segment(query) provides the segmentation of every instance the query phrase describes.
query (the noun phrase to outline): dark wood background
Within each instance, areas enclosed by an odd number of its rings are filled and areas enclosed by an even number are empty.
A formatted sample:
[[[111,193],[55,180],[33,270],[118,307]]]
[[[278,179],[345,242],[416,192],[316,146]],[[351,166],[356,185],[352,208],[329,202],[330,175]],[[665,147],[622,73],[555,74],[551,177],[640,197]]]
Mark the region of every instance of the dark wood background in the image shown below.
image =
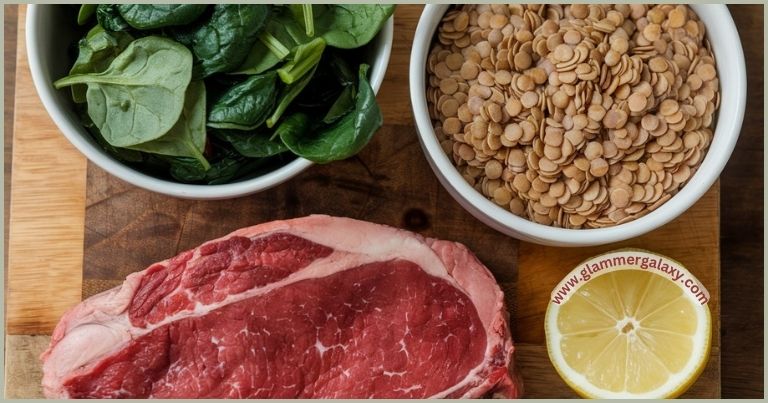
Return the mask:
[[[763,380],[763,274],[763,167],[763,146],[764,138],[763,105],[764,90],[763,75],[763,5],[730,5],[730,9],[741,36],[747,63],[748,85],[748,98],[747,109],[740,139],[732,157],[721,177],[721,279],[722,283],[721,348],[722,398],[762,397],[764,389]],[[12,133],[17,20],[17,5],[6,5],[4,9],[5,57],[4,102],[4,133]],[[11,137],[7,134],[4,138],[4,168],[5,211],[4,220],[7,239],[11,152]]]

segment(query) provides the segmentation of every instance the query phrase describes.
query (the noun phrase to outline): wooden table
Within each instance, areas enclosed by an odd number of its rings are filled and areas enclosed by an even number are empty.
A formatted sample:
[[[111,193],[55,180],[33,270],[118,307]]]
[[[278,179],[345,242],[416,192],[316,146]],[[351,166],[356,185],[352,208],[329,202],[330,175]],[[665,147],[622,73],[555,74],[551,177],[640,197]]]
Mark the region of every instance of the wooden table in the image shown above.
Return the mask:
[[[10,276],[7,291],[11,302],[7,327],[10,335],[7,346],[18,354],[9,357],[8,364],[34,360],[34,356],[47,341],[46,336],[15,336],[47,333],[60,314],[57,310],[79,301],[82,282],[82,231],[85,197],[85,160],[61,139],[59,157],[71,163],[59,169],[51,169],[43,163],[39,167],[47,172],[47,182],[65,187],[60,189],[46,189],[47,198],[26,217],[15,214],[11,225],[15,225],[15,239],[24,239],[24,222],[41,222],[39,214],[51,214],[50,220],[68,220],[52,227],[56,234],[47,234],[57,240],[53,248],[42,253],[61,259],[40,266],[37,273],[51,273],[51,264],[66,269],[53,271],[55,278],[50,281],[52,294],[44,303],[40,303],[39,293],[33,295],[28,288],[14,288],[14,284],[36,281],[42,278],[33,270],[28,273],[15,272]],[[740,285],[759,286],[758,293],[732,295],[743,303],[731,312],[723,312],[723,345],[739,346],[743,350],[732,356],[723,351],[722,392],[724,397],[731,393],[742,397],[751,393],[762,393],[762,321],[751,320],[748,327],[727,326],[746,307],[762,309],[762,301],[758,307],[753,306],[762,294],[761,283],[746,275],[756,274],[762,279],[762,266],[742,266],[744,273],[741,277],[731,276],[726,272],[728,247],[723,243],[723,284],[733,281]],[[538,324],[543,308],[541,302],[525,296],[539,284],[559,280],[561,273],[549,271],[550,279],[538,279],[532,283],[526,283],[541,265],[567,267],[582,257],[617,245],[602,248],[557,250],[522,243],[520,249],[518,295],[522,305],[517,305],[516,337],[523,342],[518,359],[531,378],[547,379],[554,376],[546,360],[546,352],[535,343],[544,337]],[[395,47],[380,101],[388,125],[411,125],[410,106],[401,100],[407,99],[407,50],[418,15],[418,6],[404,6],[398,9]],[[677,242],[679,229],[702,231],[697,223],[711,211],[718,208],[718,193],[715,189],[688,213],[664,229],[624,244],[644,247],[677,257],[691,252]],[[762,99],[750,95],[749,111],[742,136],[754,136],[759,147],[753,142],[736,150],[752,158],[747,161],[734,157],[723,182],[724,190],[729,186],[727,174],[733,175],[744,183],[744,169],[752,168],[756,178],[761,177],[755,161],[762,161]],[[6,7],[6,117],[13,116],[13,76],[14,66],[9,66],[9,50],[15,49],[15,7]],[[762,11],[758,14],[746,7],[733,7],[732,11],[743,34],[762,33]],[[760,80],[760,86],[751,83],[750,88],[762,91],[761,66],[752,61],[761,61],[760,54],[762,47],[752,46],[753,42],[745,42],[750,80]],[[747,228],[757,237],[752,240],[753,250],[761,250],[762,232],[759,216],[741,223],[741,229]],[[744,376],[729,384],[728,357],[745,357],[744,352],[751,353],[752,360],[742,360],[733,368],[753,380],[745,383]],[[24,251],[23,245],[16,244],[12,250],[16,250],[15,259],[25,260],[27,268],[35,256],[35,250]],[[33,364],[24,370],[8,373],[19,380],[36,377]],[[728,337],[741,330],[743,337],[757,341],[750,349]],[[704,226],[703,231],[712,233],[695,239],[713,245],[718,244],[717,233]],[[747,200],[744,192],[726,192],[721,197],[738,203]],[[41,158],[46,155],[46,150],[16,149],[19,155],[33,158],[38,151]],[[20,201],[32,203],[43,200],[27,190]],[[19,86],[18,100],[29,100],[29,86]],[[561,396],[569,392],[554,384],[550,396]],[[17,395],[35,396],[34,385],[28,386],[29,390],[17,390]],[[36,158],[13,162],[24,165],[26,173]],[[27,179],[17,174],[14,185],[21,189]],[[736,160],[743,172],[729,173]],[[722,290],[725,308],[729,303],[727,287]],[[547,383],[534,384],[534,391],[544,391]],[[699,396],[708,396],[717,391],[706,392],[698,385]],[[722,226],[724,231],[732,225],[725,215]],[[23,188],[28,190],[36,185],[32,180]],[[9,135],[6,139],[6,156],[10,148]],[[6,132],[11,132],[8,126],[11,119],[6,118]],[[735,210],[739,217],[744,217],[744,211]],[[9,169],[6,164],[6,186],[8,182]],[[724,241],[729,240],[729,233],[724,232]],[[749,243],[740,238],[741,247]],[[723,206],[723,213],[730,211],[728,206]],[[47,139],[50,133],[39,133]],[[753,181],[752,187],[763,186]],[[750,19],[750,14],[761,17]],[[25,142],[16,147],[26,147]],[[62,210],[70,213],[62,216]],[[746,142],[742,137],[740,146]]]

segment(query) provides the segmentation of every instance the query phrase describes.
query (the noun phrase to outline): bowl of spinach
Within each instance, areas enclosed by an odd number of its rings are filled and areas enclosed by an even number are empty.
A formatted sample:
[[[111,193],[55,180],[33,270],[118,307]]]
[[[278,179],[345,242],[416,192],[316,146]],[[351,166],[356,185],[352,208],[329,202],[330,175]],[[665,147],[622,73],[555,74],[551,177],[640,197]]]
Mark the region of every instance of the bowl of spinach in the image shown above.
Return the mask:
[[[367,4],[323,5],[203,4],[86,4],[80,5],[29,5],[27,16],[27,50],[34,84],[49,114],[68,140],[92,162],[127,182],[160,193],[183,198],[220,199],[246,195],[272,187],[300,173],[314,163],[329,163],[353,156],[366,145],[383,122],[376,99],[389,59],[393,34],[393,5]]]

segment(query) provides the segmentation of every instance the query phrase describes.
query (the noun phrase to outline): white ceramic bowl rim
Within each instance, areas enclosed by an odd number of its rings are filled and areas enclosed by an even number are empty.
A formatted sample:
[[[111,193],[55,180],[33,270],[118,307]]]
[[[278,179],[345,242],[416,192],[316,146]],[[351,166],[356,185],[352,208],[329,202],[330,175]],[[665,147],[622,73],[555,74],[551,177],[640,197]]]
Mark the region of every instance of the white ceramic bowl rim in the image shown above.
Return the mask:
[[[697,201],[714,183],[727,162],[738,138],[746,104],[746,73],[743,52],[739,36],[726,5],[690,5],[705,24],[715,56],[721,87],[721,100],[716,127],[712,143],[703,162],[691,180],[674,196],[654,211],[640,218],[617,226],[594,229],[565,229],[542,225],[515,215],[487,199],[467,183],[444,152],[434,132],[427,108],[425,86],[425,69],[427,56],[437,24],[450,5],[425,5],[415,33],[410,64],[410,94],[420,141],[436,174],[446,188],[454,187],[458,194],[453,197],[463,198],[477,210],[467,209],[475,216],[499,231],[518,233],[528,240],[545,244],[565,246],[593,245],[619,241],[641,235],[674,219]]]
[[[129,167],[114,159],[98,146],[82,137],[87,134],[79,122],[73,122],[62,112],[53,95],[56,90],[47,74],[43,72],[39,53],[29,44],[36,44],[40,39],[37,27],[41,5],[28,5],[26,27],[26,35],[27,51],[33,82],[45,108],[66,138],[84,155],[91,161],[104,170],[127,182],[154,192],[183,198],[200,199],[220,199],[244,196],[273,187],[295,176],[314,163],[303,158],[298,158],[277,169],[254,178],[233,183],[214,185],[204,185],[186,184],[165,180],[148,175]],[[383,82],[391,52],[393,33],[393,15],[387,22],[377,36],[371,43],[375,46],[379,46],[380,51],[370,69],[372,89],[377,93]]]

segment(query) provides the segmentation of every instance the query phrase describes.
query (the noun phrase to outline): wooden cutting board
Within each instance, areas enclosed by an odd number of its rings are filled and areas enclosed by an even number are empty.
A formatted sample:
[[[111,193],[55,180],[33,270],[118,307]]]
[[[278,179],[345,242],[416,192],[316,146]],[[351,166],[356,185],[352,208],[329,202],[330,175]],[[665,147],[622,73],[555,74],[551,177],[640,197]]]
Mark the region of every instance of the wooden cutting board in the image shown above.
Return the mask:
[[[24,45],[24,6],[20,10],[9,250],[6,357],[6,397],[41,397],[38,355],[63,311],[88,296],[118,284],[129,273],[235,229],[263,221],[321,213],[348,216],[410,229],[425,235],[464,242],[490,267],[505,291],[512,314],[512,329],[517,345],[517,366],[524,378],[526,397],[575,397],[553,370],[543,344],[543,314],[552,288],[577,262],[603,251],[629,245],[662,253],[683,262],[713,294],[710,303],[714,318],[719,318],[719,193],[717,184],[686,214],[657,231],[629,241],[595,248],[552,248],[519,242],[492,230],[470,216],[441,187],[424,159],[414,130],[408,97],[408,62],[412,37],[422,6],[401,5],[395,16],[395,42],[386,78],[378,98],[387,122],[368,147],[357,157],[327,165],[313,167],[287,183],[253,196],[224,201],[206,202],[173,199],[130,186],[85,161],[61,136],[37,98],[29,74]],[[716,319],[712,352],[707,369],[685,397],[720,397],[719,323]]]

